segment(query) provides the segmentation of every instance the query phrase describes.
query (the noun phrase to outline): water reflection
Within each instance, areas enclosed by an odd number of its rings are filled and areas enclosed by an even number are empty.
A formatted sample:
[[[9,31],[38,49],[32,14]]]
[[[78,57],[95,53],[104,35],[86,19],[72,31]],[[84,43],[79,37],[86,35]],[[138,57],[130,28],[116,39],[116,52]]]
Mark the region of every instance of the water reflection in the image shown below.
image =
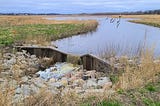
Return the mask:
[[[90,53],[98,55],[104,51],[107,47],[107,45],[118,45],[121,47],[128,45],[130,45],[132,49],[133,48],[136,47],[139,43],[144,41],[144,36],[146,36],[146,44],[149,45],[159,45],[160,43],[160,28],[153,27],[145,25],[137,24],[128,22],[129,19],[120,19],[122,18],[116,19],[112,19],[104,17],[92,17],[88,18],[84,17],[82,18],[78,17],[78,19],[96,19],[99,21],[99,25],[96,31],[96,32],[89,33],[71,37],[55,41],[56,42],[52,42],[57,45],[59,49],[65,52],[70,53],[83,55],[82,54]],[[157,54],[160,50],[160,46],[156,46],[156,52]]]

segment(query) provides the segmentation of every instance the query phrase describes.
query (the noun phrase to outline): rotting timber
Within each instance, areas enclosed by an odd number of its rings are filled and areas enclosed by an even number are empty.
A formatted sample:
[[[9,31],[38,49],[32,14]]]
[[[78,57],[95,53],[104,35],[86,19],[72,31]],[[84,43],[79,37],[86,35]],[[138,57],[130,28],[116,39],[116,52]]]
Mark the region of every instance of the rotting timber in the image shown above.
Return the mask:
[[[32,55],[34,54],[35,55],[38,57],[48,57],[53,59],[54,63],[59,62],[66,62],[67,60],[67,56],[72,54],[68,54],[61,51],[56,48],[50,47],[42,47],[26,46],[17,46],[15,47],[18,51],[25,50]],[[113,68],[112,67],[108,62],[106,62],[103,60],[94,55],[90,54],[88,54],[80,56],[82,64],[84,69],[89,70],[95,70],[99,72],[103,72],[107,74],[109,74]]]

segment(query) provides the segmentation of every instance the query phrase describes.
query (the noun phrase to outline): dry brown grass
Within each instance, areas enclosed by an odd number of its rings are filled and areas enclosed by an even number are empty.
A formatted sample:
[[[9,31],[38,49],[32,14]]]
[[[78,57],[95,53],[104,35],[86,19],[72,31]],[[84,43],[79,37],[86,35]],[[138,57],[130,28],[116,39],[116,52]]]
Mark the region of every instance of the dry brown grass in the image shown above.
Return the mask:
[[[18,42],[17,44],[25,43],[25,42],[33,44],[48,45],[48,44],[51,40],[55,40],[80,34],[85,33],[92,31],[96,29],[98,25],[98,22],[95,20],[51,20],[45,19],[49,16],[0,16],[0,28],[1,26],[0,33],[0,44],[5,45],[9,45],[15,43],[16,41]],[[18,41],[23,40],[20,42]]]
[[[18,25],[35,24],[90,24],[97,23],[97,21],[95,20],[84,20],[86,21],[82,20],[48,20],[44,18],[47,18],[47,16],[0,16],[0,26],[7,26],[5,25],[9,26],[7,25],[11,26]]]
[[[89,105],[94,106],[98,103],[103,101],[104,100],[109,100],[111,95],[114,93],[110,91],[105,90],[107,91],[105,91],[100,93],[88,93],[84,95],[79,95],[75,92],[76,91],[72,89],[66,90],[66,91],[62,93],[61,91],[57,94],[53,94],[49,92],[48,93],[46,89],[43,89],[41,92],[35,95],[33,95],[27,98],[26,99],[23,103],[26,103],[23,105],[28,106],[85,106],[91,104]]]
[[[131,22],[143,24],[149,25],[157,27],[160,27],[160,15],[122,15],[122,18],[136,18],[139,20],[134,20],[134,19],[129,22]],[[116,15],[115,16],[111,16],[115,18],[119,17]]]
[[[10,106],[11,104],[11,100],[12,100],[9,94],[9,93],[4,92],[0,91],[0,106]]]
[[[21,104],[23,104],[25,106],[65,106],[63,105],[68,106],[74,106],[78,104],[80,100],[78,96],[77,97],[76,93],[71,90],[65,93],[64,92],[62,96],[61,91],[58,92],[60,93],[54,94],[50,92],[46,90],[48,89],[46,89],[45,88],[41,90],[38,94],[32,95],[24,100]]]
[[[138,65],[133,64],[129,64],[128,60],[127,59],[125,60],[124,58],[123,63],[124,65],[125,63],[124,72],[119,78],[119,81],[117,85],[118,88],[125,89],[130,90],[128,89],[133,89],[145,86],[146,84],[158,81],[159,80],[160,68],[160,62],[157,58],[157,60],[154,59],[154,55],[153,50],[148,49],[143,53],[142,53],[141,57],[139,57],[140,64]]]
[[[121,15],[121,18],[132,18],[145,19],[159,19],[160,17],[160,15]],[[117,18],[120,16],[118,15],[113,15],[110,17]]]
[[[1,88],[0,93],[0,106],[11,106],[12,104],[12,99],[14,92],[13,88],[12,88],[8,85],[6,85],[3,87],[0,86],[0,90]]]

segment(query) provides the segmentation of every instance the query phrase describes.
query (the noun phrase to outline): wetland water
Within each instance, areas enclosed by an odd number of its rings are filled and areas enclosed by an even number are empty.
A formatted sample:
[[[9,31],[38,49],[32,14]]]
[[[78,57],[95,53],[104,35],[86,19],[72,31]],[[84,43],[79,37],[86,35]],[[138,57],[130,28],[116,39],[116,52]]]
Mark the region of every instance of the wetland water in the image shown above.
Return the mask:
[[[124,48],[129,47],[133,48],[138,47],[139,44],[145,40],[147,45],[151,46],[152,44],[155,48],[156,54],[159,54],[160,52],[160,28],[139,24],[131,23],[126,20],[130,20],[128,19],[121,19],[119,27],[117,29],[117,25],[116,20],[114,23],[110,23],[110,19],[106,19],[106,17],[56,17],[58,18],[53,18],[58,20],[73,19],[81,19],[79,20],[88,19],[96,19],[99,23],[99,25],[96,31],[94,32],[89,33],[62,39],[53,42],[51,42],[59,47],[57,48],[67,53],[77,54],[78,55],[82,55],[87,53],[91,53],[97,55],[98,55],[104,51],[105,51],[107,47],[110,47],[108,45],[112,46],[119,45],[116,47],[120,47]]]

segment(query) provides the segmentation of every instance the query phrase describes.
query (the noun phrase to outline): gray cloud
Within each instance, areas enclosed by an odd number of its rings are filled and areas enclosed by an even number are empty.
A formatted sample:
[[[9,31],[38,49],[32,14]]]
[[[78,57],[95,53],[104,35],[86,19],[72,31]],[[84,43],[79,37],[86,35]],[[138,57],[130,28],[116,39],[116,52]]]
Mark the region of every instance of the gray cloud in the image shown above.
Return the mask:
[[[120,0],[0,0],[0,12],[26,12],[39,13],[43,12],[48,13],[46,12],[59,13],[82,13],[87,12],[91,13],[96,12],[110,12],[129,11],[135,11],[142,10],[155,9],[159,9],[160,7],[160,0],[122,0],[124,1]]]

